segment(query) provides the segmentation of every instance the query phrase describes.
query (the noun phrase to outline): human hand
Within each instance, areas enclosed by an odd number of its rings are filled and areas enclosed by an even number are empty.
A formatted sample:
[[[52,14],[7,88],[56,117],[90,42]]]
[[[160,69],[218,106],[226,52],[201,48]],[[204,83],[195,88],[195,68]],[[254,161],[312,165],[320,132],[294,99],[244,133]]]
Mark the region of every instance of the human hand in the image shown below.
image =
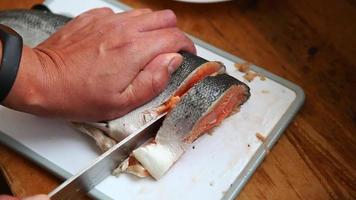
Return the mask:
[[[134,10],[123,13],[115,14],[110,9],[102,8],[86,12],[75,18],[44,42],[33,49],[25,47],[24,49],[18,76],[13,87],[8,96],[3,102],[5,106],[18,110],[43,116],[63,118],[76,121],[97,121],[117,118],[151,99],[162,91],[168,83],[170,75],[182,62],[182,57],[175,52],[182,51],[196,52],[193,44],[176,26],[176,18],[173,12],[169,10],[153,12],[147,9]]]
[[[11,196],[5,195],[0,195],[0,200],[50,200],[48,196],[46,195],[37,195],[29,197],[23,198],[19,198]]]

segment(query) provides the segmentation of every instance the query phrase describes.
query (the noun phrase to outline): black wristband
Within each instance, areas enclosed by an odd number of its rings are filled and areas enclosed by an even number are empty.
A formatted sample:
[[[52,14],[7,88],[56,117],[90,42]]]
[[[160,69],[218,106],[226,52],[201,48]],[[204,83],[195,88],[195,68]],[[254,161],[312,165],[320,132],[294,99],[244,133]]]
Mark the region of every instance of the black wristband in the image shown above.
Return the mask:
[[[22,37],[16,32],[10,28],[1,24],[0,25],[0,39],[2,43],[2,57],[0,67],[0,103],[6,98],[10,91],[15,81],[19,67],[22,53],[22,49],[23,45]]]

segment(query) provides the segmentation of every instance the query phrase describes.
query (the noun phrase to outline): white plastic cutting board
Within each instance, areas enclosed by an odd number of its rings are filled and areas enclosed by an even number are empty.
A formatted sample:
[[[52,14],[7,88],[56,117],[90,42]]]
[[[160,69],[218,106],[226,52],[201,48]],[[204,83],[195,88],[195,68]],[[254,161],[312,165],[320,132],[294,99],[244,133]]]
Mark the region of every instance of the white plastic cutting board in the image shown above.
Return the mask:
[[[159,182],[149,178],[140,179],[125,174],[118,177],[109,177],[99,184],[91,194],[100,199],[183,199],[221,199],[231,187],[236,191],[246,182],[246,178],[259,162],[265,147],[260,140],[256,138],[256,132],[260,133],[273,142],[289,121],[300,104],[296,105],[297,93],[291,89],[269,78],[263,81],[258,78],[248,84],[251,89],[251,98],[242,107],[240,112],[225,120],[219,127],[214,130],[212,135],[204,135],[193,144],[194,148],[190,148]],[[89,164],[100,154],[92,140],[72,129],[69,123],[59,120],[54,120],[41,118],[27,114],[16,112],[0,106],[0,140],[5,143],[28,156],[58,175],[68,177],[78,172]],[[107,6],[112,8],[117,12],[123,11],[115,4],[97,0],[79,0],[75,1],[65,0],[52,0],[45,2],[53,12],[74,16],[90,8]],[[228,73],[241,80],[243,74],[239,72],[233,67],[234,62],[211,51],[201,46],[197,46],[198,54],[208,60],[216,60],[221,61],[226,65]],[[286,116],[286,112],[290,112],[287,120],[283,121],[282,116]]]

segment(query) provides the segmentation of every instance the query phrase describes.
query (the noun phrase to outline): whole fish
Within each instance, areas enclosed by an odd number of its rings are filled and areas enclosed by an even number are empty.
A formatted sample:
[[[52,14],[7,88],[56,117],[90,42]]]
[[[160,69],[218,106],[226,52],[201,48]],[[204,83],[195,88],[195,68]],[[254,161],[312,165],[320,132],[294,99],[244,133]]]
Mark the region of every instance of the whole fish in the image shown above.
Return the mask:
[[[133,151],[132,156],[120,165],[116,172],[128,171],[130,173],[140,176],[146,176],[147,172],[156,179],[161,178],[164,174],[179,158],[184,152],[188,144],[190,144],[206,132],[217,126],[227,117],[243,104],[250,97],[249,87],[233,77],[226,74],[221,74],[214,76],[209,76],[192,87],[182,98],[175,108],[168,113],[154,140],[153,140]],[[139,162],[131,162],[136,160]],[[138,169],[141,171],[134,171]]]

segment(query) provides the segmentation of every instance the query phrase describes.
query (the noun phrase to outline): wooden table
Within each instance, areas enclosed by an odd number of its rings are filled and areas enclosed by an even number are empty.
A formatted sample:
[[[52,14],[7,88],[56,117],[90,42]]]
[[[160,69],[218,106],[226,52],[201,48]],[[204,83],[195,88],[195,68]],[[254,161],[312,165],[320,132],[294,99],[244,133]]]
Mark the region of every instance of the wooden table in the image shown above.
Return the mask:
[[[136,8],[147,7],[155,9],[172,8],[179,18],[179,26],[185,31],[229,52],[300,85],[307,92],[305,105],[253,176],[239,196],[239,199],[356,199],[356,91],[356,14],[356,2],[348,0],[283,0],[278,1],[236,0],[231,2],[207,5],[181,3],[165,0],[124,0],[124,2]],[[0,164],[7,176],[14,194],[21,196],[48,192],[60,183],[57,178],[6,147],[0,145]],[[29,8],[32,4],[41,0],[14,1],[10,0],[1,0],[0,9],[17,8]]]

